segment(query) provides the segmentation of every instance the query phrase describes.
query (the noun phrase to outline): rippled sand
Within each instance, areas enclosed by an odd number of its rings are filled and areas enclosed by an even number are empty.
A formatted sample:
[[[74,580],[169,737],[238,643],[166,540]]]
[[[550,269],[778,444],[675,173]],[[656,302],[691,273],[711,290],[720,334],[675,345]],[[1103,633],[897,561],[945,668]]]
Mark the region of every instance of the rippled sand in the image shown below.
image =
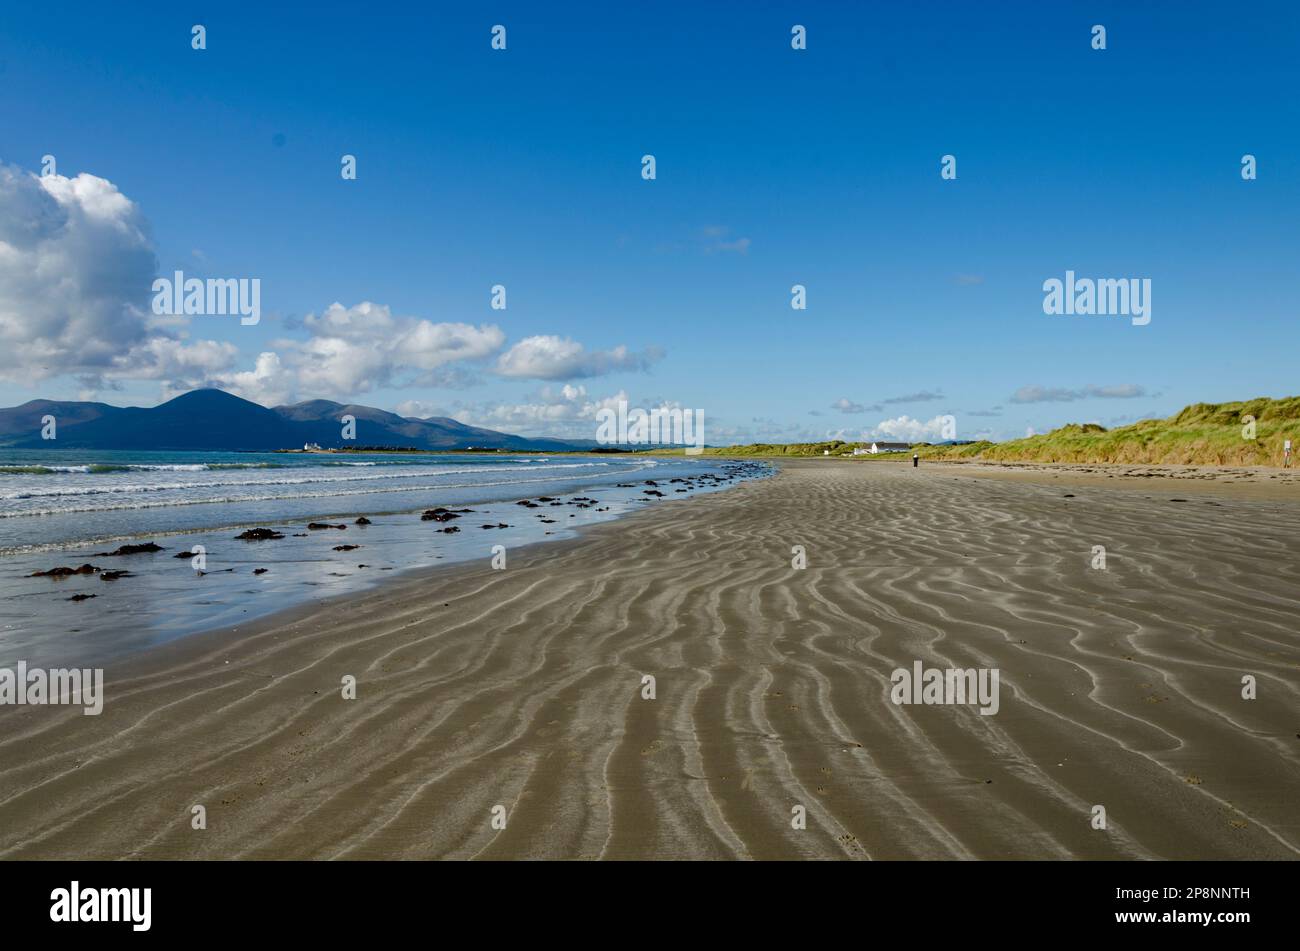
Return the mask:
[[[1300,841],[1300,501],[1181,496],[1178,485],[1151,479],[1142,492],[968,476],[955,467],[813,461],[784,463],[780,477],[718,494],[658,505],[569,541],[513,552],[506,571],[491,571],[488,559],[251,627],[177,642],[106,675],[107,707],[97,719],[54,708],[0,708],[0,856],[39,858],[1297,858]],[[889,701],[889,672],[920,659],[926,666],[999,668],[1001,710],[988,717],[967,706],[896,706]],[[358,678],[358,700],[340,699],[343,676]],[[1240,698],[1245,674],[1258,678],[1258,700]],[[807,546],[808,568],[791,568],[792,545]],[[1106,807],[1109,829],[1090,827],[1092,806]],[[1093,545],[1106,546],[1107,569],[1090,568]],[[206,807],[207,829],[191,829],[193,805]],[[656,699],[642,699],[642,676],[654,676]],[[808,827],[792,829],[792,808],[803,805]],[[495,805],[504,806],[506,828],[492,828]]]

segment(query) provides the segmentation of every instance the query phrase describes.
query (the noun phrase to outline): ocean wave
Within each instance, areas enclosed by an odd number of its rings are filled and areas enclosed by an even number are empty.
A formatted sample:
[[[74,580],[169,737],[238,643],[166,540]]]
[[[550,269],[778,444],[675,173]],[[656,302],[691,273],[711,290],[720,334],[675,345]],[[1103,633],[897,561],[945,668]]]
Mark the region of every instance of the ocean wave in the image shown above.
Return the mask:
[[[313,499],[338,497],[341,493],[334,491],[283,493],[252,495],[231,495],[184,499],[150,500],[145,499],[113,505],[79,506],[73,505],[42,509],[0,512],[0,519],[35,516],[43,516],[115,511],[126,511],[208,504],[223,504]],[[522,479],[487,482],[445,483],[428,485],[376,486],[350,491],[345,495],[368,495],[473,488],[494,488],[504,486],[526,486],[549,482],[561,482],[571,479],[572,475],[553,475]],[[286,522],[297,520],[297,516],[281,519]],[[590,489],[598,489],[601,485],[591,485]]]
[[[308,465],[290,465],[274,462],[169,464],[129,463],[93,463],[62,465],[28,464],[0,465],[0,474],[29,474],[46,475],[69,474],[77,475],[134,472],[187,472],[274,469],[304,469],[332,467],[359,467],[429,465],[425,460],[394,460],[390,461],[323,461]]]
[[[519,471],[507,466],[481,466],[455,469],[428,466],[416,471],[382,472],[369,472],[350,475],[281,476],[259,479],[146,483],[107,483],[43,486],[31,486],[0,493],[0,501],[19,501],[27,499],[111,495],[128,495],[164,492],[182,492],[194,490],[264,486],[286,486],[316,484],[342,484],[371,481],[428,478],[479,473]],[[577,463],[537,466],[532,470],[592,468],[590,464]]]
[[[213,471],[249,469],[270,469],[291,468],[283,463],[265,462],[258,462],[256,463],[212,463],[206,464],[207,468]]]
[[[97,474],[131,472],[194,472],[223,469],[256,468],[280,467],[279,464],[269,463],[229,464],[130,464],[108,463],[87,463],[57,466],[37,464],[23,465],[0,465],[0,474],[30,474],[47,475],[70,474]]]

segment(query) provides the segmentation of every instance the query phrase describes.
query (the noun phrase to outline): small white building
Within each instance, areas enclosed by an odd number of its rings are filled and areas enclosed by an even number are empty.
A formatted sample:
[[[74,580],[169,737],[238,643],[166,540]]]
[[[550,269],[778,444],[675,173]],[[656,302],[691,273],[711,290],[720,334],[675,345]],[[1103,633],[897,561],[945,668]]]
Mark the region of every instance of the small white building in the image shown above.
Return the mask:
[[[873,442],[869,448],[857,447],[853,450],[853,455],[873,454],[899,452],[907,452],[911,447],[909,443],[891,442]]]
[[[307,452],[316,451],[320,451],[321,447],[317,443],[313,442],[309,442],[304,444],[303,451]]]

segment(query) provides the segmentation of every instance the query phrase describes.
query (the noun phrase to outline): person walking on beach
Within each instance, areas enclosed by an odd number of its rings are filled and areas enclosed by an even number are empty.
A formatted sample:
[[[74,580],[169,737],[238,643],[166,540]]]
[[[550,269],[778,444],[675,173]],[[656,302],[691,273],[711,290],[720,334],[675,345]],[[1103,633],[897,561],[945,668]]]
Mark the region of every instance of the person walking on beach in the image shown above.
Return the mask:
[[[918,467],[919,463],[919,454],[914,453],[912,459],[914,468]]]

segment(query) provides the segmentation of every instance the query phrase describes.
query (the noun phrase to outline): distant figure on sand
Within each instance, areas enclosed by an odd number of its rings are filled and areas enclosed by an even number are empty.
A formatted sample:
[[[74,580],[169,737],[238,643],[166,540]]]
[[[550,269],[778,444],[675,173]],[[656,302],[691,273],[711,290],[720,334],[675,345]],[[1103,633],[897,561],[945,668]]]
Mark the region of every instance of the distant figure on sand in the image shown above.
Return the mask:
[[[912,459],[914,468],[918,467],[919,463],[919,454],[914,453]]]

